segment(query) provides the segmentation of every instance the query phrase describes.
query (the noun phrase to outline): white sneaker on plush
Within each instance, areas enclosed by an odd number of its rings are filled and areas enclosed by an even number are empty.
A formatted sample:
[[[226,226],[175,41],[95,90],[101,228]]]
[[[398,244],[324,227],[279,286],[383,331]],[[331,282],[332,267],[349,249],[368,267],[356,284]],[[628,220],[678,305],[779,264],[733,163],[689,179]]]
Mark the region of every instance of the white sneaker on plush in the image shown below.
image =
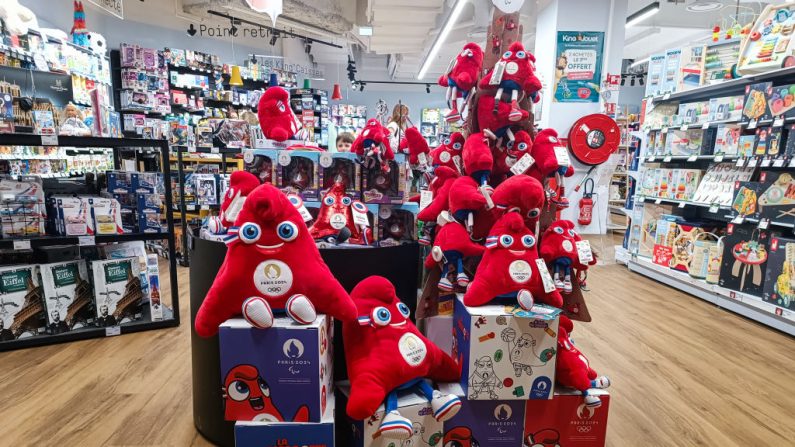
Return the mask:
[[[584,397],[584,402],[586,406],[586,407],[593,408],[600,407],[602,403],[599,397],[594,395],[589,394],[585,394]]]
[[[457,274],[456,281],[459,286],[463,287],[467,287],[470,282],[470,278],[466,275],[467,274],[462,272]]]
[[[596,388],[603,389],[608,388],[611,384],[609,377],[605,376],[601,376],[596,379],[592,380],[592,388]]]
[[[300,324],[307,325],[315,321],[317,314],[313,304],[308,299],[305,295],[299,294],[295,294],[288,299],[285,306],[285,310],[288,316]]]
[[[433,393],[433,397],[431,404],[435,419],[440,422],[447,421],[456,415],[460,409],[461,405],[461,401],[460,398],[452,394],[443,395],[440,391],[436,390]]]
[[[443,291],[448,292],[453,290],[453,286],[449,279],[445,276],[446,277],[442,277],[438,283],[438,286],[439,290]]]
[[[384,438],[391,439],[405,440],[412,436],[413,432],[413,427],[412,423],[409,419],[404,417],[397,411],[392,411],[384,416],[379,428],[380,433]]]
[[[274,321],[272,310],[268,302],[263,297],[254,296],[245,300],[242,305],[242,314],[246,321],[256,328],[265,329],[272,327]]]
[[[525,310],[531,310],[534,304],[534,299],[532,294],[529,290],[523,289],[517,293],[517,301],[520,307]]]

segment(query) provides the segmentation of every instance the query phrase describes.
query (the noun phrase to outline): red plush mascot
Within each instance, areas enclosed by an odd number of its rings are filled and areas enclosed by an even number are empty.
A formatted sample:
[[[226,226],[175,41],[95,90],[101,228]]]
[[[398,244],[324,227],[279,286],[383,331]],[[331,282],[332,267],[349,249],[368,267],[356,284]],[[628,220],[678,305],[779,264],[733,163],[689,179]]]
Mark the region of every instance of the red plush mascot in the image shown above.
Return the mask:
[[[270,397],[270,388],[268,384],[261,376],[256,366],[245,364],[235,366],[229,371],[224,382],[225,414],[226,420],[258,421],[283,422],[286,421],[282,414],[276,407]],[[309,408],[304,405],[298,408],[291,422],[309,422]]]
[[[601,403],[600,397],[589,394],[589,389],[594,388],[604,389],[610,387],[610,379],[605,376],[598,376],[595,370],[591,368],[588,360],[576,347],[570,337],[570,333],[573,329],[573,323],[569,318],[561,314],[558,332],[558,348],[555,379],[559,384],[577,389],[582,392],[585,405],[589,407],[599,407]]]
[[[269,87],[260,98],[258,105],[258,116],[261,128],[265,137],[277,141],[284,141],[292,138],[297,139],[303,139],[305,131],[290,107],[290,96],[288,91],[280,87]]]
[[[368,120],[364,128],[354,142],[350,150],[368,161],[365,166],[371,169],[379,165],[384,172],[388,172],[389,168],[388,161],[394,159],[394,154],[391,148],[389,140],[389,130],[381,124],[378,120],[373,118]]]
[[[352,206],[359,206],[365,208],[361,202],[355,202],[350,196],[346,195],[344,184],[338,182],[324,195],[318,215],[309,231],[310,236],[316,240],[328,238],[333,238],[335,242],[347,239],[339,237],[345,228],[350,234],[346,241],[352,244],[368,245],[372,240],[372,231],[369,227],[356,225],[354,221]]]
[[[519,108],[518,104],[520,91],[529,96],[536,102],[538,98],[537,94],[542,88],[542,84],[535,74],[535,57],[525,50],[521,42],[513,42],[497,63],[502,66],[502,70],[491,69],[481,80],[479,86],[483,89],[497,89],[494,97],[499,101],[504,91],[510,92],[511,98],[511,104],[510,120],[514,122],[529,118],[528,112]],[[497,109],[495,103],[495,114]]]
[[[435,170],[435,175],[429,184],[429,188],[433,196],[432,202],[418,213],[417,220],[424,223],[423,231],[418,242],[423,245],[429,245],[432,238],[432,229],[442,211],[449,210],[449,193],[454,180],[459,177],[458,173],[453,169],[442,165]]]
[[[447,74],[441,76],[438,81],[439,86],[447,87],[447,97],[448,105],[452,110],[445,116],[447,122],[455,122],[461,119],[461,114],[458,109],[458,98],[461,97],[465,103],[476,84],[480,74],[484,56],[483,50],[478,44],[470,42],[465,45],[462,52],[451,62],[451,66],[448,70]]]
[[[453,181],[450,191],[449,197],[450,211],[455,219],[466,226],[467,231],[471,232],[474,225],[474,214],[481,211],[485,211],[488,203],[486,198],[478,188],[478,185],[473,178],[466,176],[462,176]]]
[[[423,168],[429,165],[429,157],[430,149],[426,140],[416,127],[410,127],[406,129],[404,141],[409,155],[409,164],[414,168],[418,167]]]
[[[571,177],[574,173],[574,169],[571,164],[561,165],[555,152],[555,148],[561,146],[557,133],[554,129],[549,128],[543,130],[537,134],[533,143],[532,152],[535,162],[526,173],[543,183],[546,178],[554,175],[558,180],[558,186],[563,184],[561,177]],[[555,191],[550,191],[550,201],[560,209],[568,207],[569,203],[567,199],[563,196],[557,197]]]
[[[460,408],[460,399],[454,395],[444,395],[433,389],[424,379],[445,382],[457,381],[460,376],[460,367],[444,352],[420,333],[410,319],[410,308],[398,299],[393,285],[384,277],[372,276],[365,279],[354,288],[351,294],[358,311],[358,323],[345,323],[342,330],[346,361],[351,384],[351,390],[346,410],[350,417],[357,420],[363,420],[373,415],[384,402],[385,415],[380,425],[380,434],[386,438],[407,439],[412,435],[412,422],[399,413],[397,407],[397,390],[419,387],[431,404],[433,415],[438,421],[445,421],[454,416]]]
[[[223,224],[224,228],[228,228],[234,225],[235,221],[243,206],[246,198],[256,187],[260,185],[259,179],[254,175],[246,171],[234,171],[230,177],[230,185],[225,194],[220,210],[221,223]]]
[[[487,140],[482,133],[473,133],[466,139],[463,149],[463,161],[466,174],[474,178],[480,187],[487,187],[490,174],[493,167],[493,156]]]
[[[446,138],[445,142],[436,148],[431,153],[432,163],[432,167],[446,166],[454,170],[460,174],[463,174],[462,167],[461,154],[465,140],[463,136],[460,132],[454,132],[449,138],[449,142]]]
[[[486,237],[496,221],[507,212],[517,212],[522,216],[527,227],[534,230],[535,235],[538,231],[539,217],[545,201],[544,189],[540,182],[533,178],[525,175],[517,175],[508,178],[498,185],[491,197],[495,207],[487,213],[478,213],[475,218],[475,226],[473,232],[473,238],[477,241]]]
[[[572,267],[578,271],[587,270],[588,266],[597,264],[596,258],[592,256],[592,260],[585,265],[580,261],[576,245],[582,239],[575,229],[574,223],[567,220],[559,220],[554,222],[545,230],[540,247],[540,256],[549,264],[553,265],[553,278],[557,289],[567,294],[572,292]]]
[[[553,284],[551,288],[545,287],[542,275],[550,276],[544,263],[537,263],[538,258],[535,235],[524,224],[522,217],[517,212],[509,212],[499,219],[486,239],[485,252],[472,281],[464,296],[464,303],[468,306],[481,306],[496,297],[516,295],[518,303],[525,310],[531,309],[535,300],[560,308],[563,302],[561,295],[555,289]]]
[[[507,175],[515,164],[526,155],[530,155],[533,143],[529,134],[523,130],[515,132],[515,137],[513,141],[508,141],[503,150],[496,152],[494,163],[495,165],[494,170],[497,177],[501,177]],[[522,174],[528,170],[529,166],[523,171],[517,173]]]
[[[497,140],[497,145],[501,146],[504,140],[513,141],[515,136],[510,127],[512,123],[509,118],[511,111],[510,105],[488,95],[478,97],[477,110],[478,125],[482,133],[493,140]],[[494,111],[496,107],[497,112]]]
[[[256,188],[247,198],[236,222],[236,227],[232,227],[226,240],[228,250],[220,271],[196,315],[195,328],[198,335],[208,337],[216,334],[220,324],[231,317],[242,313],[248,322],[259,328],[267,328],[273,325],[273,310],[285,310],[288,315],[299,323],[308,324],[316,318],[316,310],[344,321],[353,321],[356,315],[355,306],[348,295],[323,262],[299,212],[287,197],[272,185],[264,184]]]
[[[426,258],[425,267],[430,269],[437,265],[441,267],[442,274],[437,287],[443,291],[453,291],[453,284],[448,277],[452,265],[454,269],[453,273],[457,284],[461,287],[465,287],[471,282],[464,269],[463,262],[464,258],[483,255],[484,247],[471,241],[465,228],[460,223],[452,222],[444,225],[440,228],[434,240],[433,248]]]

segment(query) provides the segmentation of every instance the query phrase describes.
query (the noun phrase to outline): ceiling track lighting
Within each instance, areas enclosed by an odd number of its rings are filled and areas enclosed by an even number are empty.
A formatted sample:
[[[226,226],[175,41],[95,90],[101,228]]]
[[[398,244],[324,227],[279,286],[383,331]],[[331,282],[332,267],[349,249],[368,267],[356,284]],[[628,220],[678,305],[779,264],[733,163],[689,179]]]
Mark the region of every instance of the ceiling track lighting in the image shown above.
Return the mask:
[[[426,74],[431,64],[436,58],[447,37],[458,20],[464,8],[469,2],[469,0],[457,0],[441,29],[429,52],[427,54],[422,64],[417,76],[417,80],[422,80]]]
[[[660,11],[660,1],[655,1],[627,17],[625,27],[628,28],[635,26],[655,15]]]

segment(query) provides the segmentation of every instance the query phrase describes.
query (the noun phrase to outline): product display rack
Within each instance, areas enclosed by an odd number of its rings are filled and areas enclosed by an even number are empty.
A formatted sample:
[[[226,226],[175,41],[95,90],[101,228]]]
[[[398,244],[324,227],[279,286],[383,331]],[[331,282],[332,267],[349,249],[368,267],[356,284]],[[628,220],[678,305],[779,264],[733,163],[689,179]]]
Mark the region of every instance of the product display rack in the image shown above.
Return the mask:
[[[328,135],[328,127],[330,120],[330,110],[327,91],[317,89],[294,88],[290,90],[290,100],[293,111],[301,122],[304,125],[304,119],[312,118],[313,122],[310,142],[311,141],[323,147],[329,146]],[[309,109],[305,107],[305,103],[311,100],[312,107]],[[311,111],[311,115],[306,113]]]
[[[111,327],[86,327],[54,335],[42,334],[26,338],[0,342],[0,352],[18,349],[144,331],[178,326],[180,322],[174,231],[172,216],[166,213],[167,231],[159,233],[135,233],[111,235],[83,236],[45,236],[5,239],[0,239],[0,248],[18,250],[29,244],[30,249],[46,246],[71,244],[92,246],[104,243],[161,240],[166,238],[169,244],[168,253],[170,287],[172,309],[165,308],[164,320],[149,321],[148,308],[144,309],[143,319]],[[153,140],[126,138],[83,137],[59,136],[56,141],[58,146],[88,148],[112,148],[114,152],[114,160],[117,169],[120,160],[119,151],[125,148],[153,148],[159,151],[163,161],[168,159],[168,143],[164,140]],[[48,137],[30,134],[0,134],[0,145],[13,146],[43,146]],[[164,204],[168,210],[171,206],[171,188],[169,182],[164,182],[165,194]],[[167,162],[161,163],[164,180],[170,176],[170,168]]]
[[[628,268],[632,271],[662,282],[682,291],[791,335],[795,335],[795,321],[792,311],[778,306],[758,295],[737,291],[691,276],[687,273],[654,263],[651,259],[632,253],[627,260]],[[649,163],[662,168],[675,167],[704,169],[714,162],[730,162],[737,167],[754,168],[752,180],[756,178],[761,170],[794,174],[795,170],[795,155],[786,153],[783,140],[777,156],[757,155],[745,156],[716,153],[711,155],[646,155],[647,140],[642,138],[642,151],[639,160],[640,168]],[[751,224],[778,234],[782,237],[791,237],[795,222],[791,217],[773,220],[738,217],[731,204],[706,203],[662,197],[650,197],[637,192],[633,197],[636,202],[672,205],[671,214],[697,219],[715,222],[721,225],[734,224]],[[754,74],[686,91],[647,98],[657,104],[672,101],[684,103],[743,94],[746,86],[760,82],[771,82],[776,86],[789,84],[795,74],[795,68],[789,67],[764,73]],[[795,117],[775,116],[771,119],[749,120],[746,116],[736,120],[724,120],[688,125],[665,126],[658,129],[644,129],[642,135],[657,130],[665,132],[670,129],[693,129],[714,127],[723,124],[736,124],[740,126],[742,135],[750,135],[758,128],[787,128],[795,121]],[[781,140],[795,139],[795,135],[791,131],[786,137]]]

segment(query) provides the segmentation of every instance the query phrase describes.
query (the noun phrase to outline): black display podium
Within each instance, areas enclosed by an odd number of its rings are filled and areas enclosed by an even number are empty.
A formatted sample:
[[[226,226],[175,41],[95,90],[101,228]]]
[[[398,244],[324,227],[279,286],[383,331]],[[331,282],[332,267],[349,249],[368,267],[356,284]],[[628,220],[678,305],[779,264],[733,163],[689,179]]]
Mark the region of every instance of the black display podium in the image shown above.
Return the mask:
[[[234,446],[234,422],[224,421],[219,346],[218,337],[204,338],[198,336],[193,329],[196,314],[222,263],[227,250],[223,243],[204,240],[197,237],[195,231],[190,233],[188,244],[189,256],[191,260],[190,273],[191,338],[193,390],[193,414],[195,427],[205,438],[220,446]],[[418,243],[394,247],[322,249],[321,255],[334,275],[348,292],[361,280],[372,275],[380,275],[390,279],[395,286],[398,295],[411,309],[414,316],[420,271]],[[341,325],[336,322],[334,343],[335,381],[347,378],[341,335]]]

